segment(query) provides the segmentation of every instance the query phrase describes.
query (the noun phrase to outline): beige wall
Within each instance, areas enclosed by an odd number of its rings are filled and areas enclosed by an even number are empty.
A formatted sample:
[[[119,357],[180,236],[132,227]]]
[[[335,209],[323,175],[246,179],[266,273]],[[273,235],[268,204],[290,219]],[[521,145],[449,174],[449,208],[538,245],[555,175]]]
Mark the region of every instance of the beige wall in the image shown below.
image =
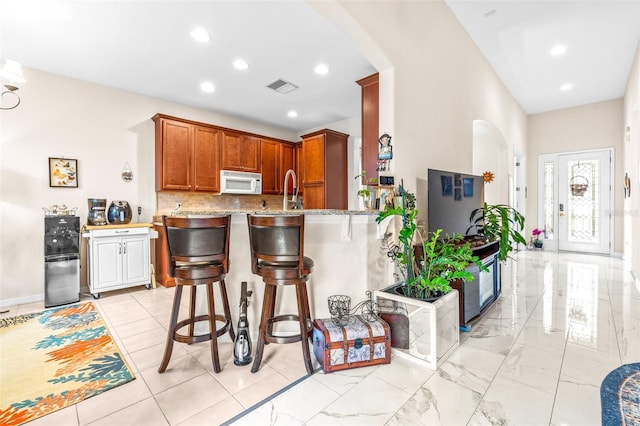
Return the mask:
[[[109,203],[113,200],[128,200],[135,207],[142,206],[142,221],[150,221],[156,209],[156,196],[154,186],[154,128],[151,117],[158,112],[243,130],[287,140],[297,140],[297,133],[235,118],[196,109],[94,84],[30,69],[23,69],[27,83],[20,88],[22,102],[17,109],[0,112],[0,306],[42,300],[44,291],[43,238],[43,207],[63,203],[70,207],[78,207],[77,213],[84,224],[87,213],[87,198],[106,198]],[[78,159],[79,188],[48,188],[48,157],[62,157]],[[124,183],[119,175],[127,161],[135,174],[132,183]]]
[[[380,94],[393,99],[381,99],[381,131],[389,131],[393,138],[394,154],[392,173],[398,182],[402,178],[407,188],[416,192],[418,205],[422,218],[426,210],[426,176],[428,168],[473,173],[473,120],[484,120],[495,126],[507,142],[509,160],[515,151],[526,152],[527,116],[506,88],[447,6],[442,1],[395,2],[391,1],[371,2],[340,1],[313,3],[318,10],[340,23],[349,22],[351,32],[357,33],[356,41],[369,60],[386,77],[380,81]],[[512,175],[512,160],[503,167]],[[389,112],[389,103],[394,109]],[[390,90],[387,84],[394,84]]]
[[[625,259],[629,260],[632,270],[640,283],[640,44],[639,44],[628,82],[624,103],[624,129],[630,129],[624,136],[623,148],[624,156],[624,172],[628,173],[631,183],[631,197],[624,199],[625,247]]]
[[[577,107],[530,115],[529,119],[527,175],[528,194],[527,201],[527,236],[537,226],[538,174],[538,155],[544,154],[579,151],[606,148],[612,148],[615,162],[612,189],[614,195],[613,218],[614,223],[613,246],[614,253],[621,254],[623,249],[623,222],[622,218],[623,202],[621,184],[623,176],[623,100],[617,99]]]

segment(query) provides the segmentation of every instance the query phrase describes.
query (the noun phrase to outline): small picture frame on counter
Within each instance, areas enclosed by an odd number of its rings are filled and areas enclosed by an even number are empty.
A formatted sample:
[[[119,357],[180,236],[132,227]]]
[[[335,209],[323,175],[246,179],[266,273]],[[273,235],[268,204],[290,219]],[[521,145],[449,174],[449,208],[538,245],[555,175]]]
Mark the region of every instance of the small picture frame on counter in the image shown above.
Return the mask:
[[[70,159],[53,157],[49,157],[49,187],[57,187],[78,188],[77,161],[76,159]]]

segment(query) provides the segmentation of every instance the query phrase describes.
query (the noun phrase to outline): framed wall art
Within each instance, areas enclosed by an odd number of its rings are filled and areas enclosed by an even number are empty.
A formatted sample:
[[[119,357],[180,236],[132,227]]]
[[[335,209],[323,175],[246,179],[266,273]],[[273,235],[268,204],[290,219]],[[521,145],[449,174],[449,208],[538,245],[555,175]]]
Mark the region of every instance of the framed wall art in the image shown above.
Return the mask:
[[[454,200],[456,201],[460,201],[462,198],[462,188],[455,188],[454,191]]]
[[[59,187],[78,188],[77,163],[77,159],[54,158],[50,157],[49,160],[49,187]]]
[[[443,175],[439,177],[441,177],[442,195],[443,196],[451,196],[453,192],[452,185],[452,177],[447,175]]]

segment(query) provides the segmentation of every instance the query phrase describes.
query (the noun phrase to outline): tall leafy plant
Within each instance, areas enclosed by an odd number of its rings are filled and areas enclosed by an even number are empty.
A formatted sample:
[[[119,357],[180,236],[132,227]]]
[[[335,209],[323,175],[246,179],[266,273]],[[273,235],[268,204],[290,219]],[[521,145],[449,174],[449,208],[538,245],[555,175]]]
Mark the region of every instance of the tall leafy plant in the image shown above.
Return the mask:
[[[499,260],[504,261],[509,258],[509,253],[515,249],[514,245],[521,244],[527,245],[526,239],[521,233],[524,229],[525,217],[514,208],[504,204],[490,205],[485,202],[483,208],[476,209],[471,213],[470,218],[471,225],[467,231],[467,235],[474,230],[488,241],[499,241],[499,251],[498,256]]]
[[[410,193],[404,191],[404,187],[400,186],[401,204],[395,207],[386,206],[384,210],[379,213],[376,219],[378,223],[391,216],[401,216],[403,225],[398,234],[399,246],[393,247],[390,251],[403,278],[405,295],[420,298],[429,298],[438,296],[451,291],[451,282],[455,280],[473,280],[473,275],[465,270],[469,264],[474,263],[484,271],[489,271],[473,253],[469,243],[462,242],[462,236],[443,236],[441,228],[434,232],[430,238],[423,241],[417,230],[416,219],[419,212],[412,207],[416,204],[411,203],[412,208],[408,208],[405,200],[416,200]]]

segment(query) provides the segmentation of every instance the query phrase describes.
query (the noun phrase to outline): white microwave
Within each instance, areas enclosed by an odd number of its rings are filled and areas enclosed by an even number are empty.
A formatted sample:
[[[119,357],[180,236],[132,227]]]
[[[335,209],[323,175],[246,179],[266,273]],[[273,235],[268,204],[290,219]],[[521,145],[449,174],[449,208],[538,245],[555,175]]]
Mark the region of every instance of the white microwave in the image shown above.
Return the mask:
[[[221,188],[221,193],[226,194],[261,194],[262,190],[261,173],[242,172],[225,170],[221,170],[221,178],[220,182]]]

